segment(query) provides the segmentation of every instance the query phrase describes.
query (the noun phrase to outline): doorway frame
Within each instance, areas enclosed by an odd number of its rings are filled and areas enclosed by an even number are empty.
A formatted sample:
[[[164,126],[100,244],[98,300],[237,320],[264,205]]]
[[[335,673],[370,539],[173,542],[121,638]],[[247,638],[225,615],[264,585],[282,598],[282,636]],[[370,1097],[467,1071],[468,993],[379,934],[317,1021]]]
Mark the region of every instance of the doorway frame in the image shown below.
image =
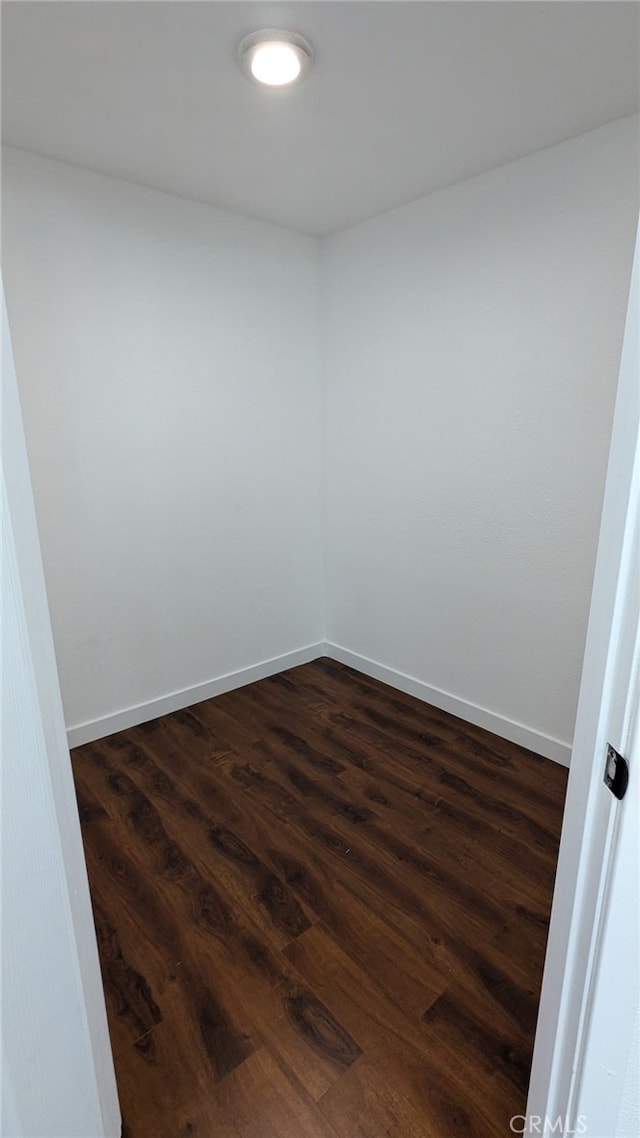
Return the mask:
[[[562,1118],[562,1136],[575,1132],[575,1121],[571,1116],[581,1075],[603,918],[613,870],[616,833],[624,801],[618,802],[602,783],[607,741],[623,754],[628,747],[632,717],[638,701],[634,662],[638,622],[638,599],[634,571],[637,565],[635,518],[640,507],[638,464],[640,445],[640,228],[636,239],[591,602],[568,785],[527,1106],[525,1134],[560,1136],[553,1123]]]

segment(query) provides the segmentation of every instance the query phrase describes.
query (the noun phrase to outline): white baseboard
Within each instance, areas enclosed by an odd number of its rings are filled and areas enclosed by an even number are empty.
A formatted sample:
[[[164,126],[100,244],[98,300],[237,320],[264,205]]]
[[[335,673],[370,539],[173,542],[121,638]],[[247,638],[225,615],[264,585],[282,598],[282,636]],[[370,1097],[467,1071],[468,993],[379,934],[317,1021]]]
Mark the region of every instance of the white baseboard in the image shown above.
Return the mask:
[[[327,641],[324,646],[325,655],[432,705],[528,749],[567,767],[570,763],[571,745],[541,732],[433,687],[422,681],[402,673],[333,643]]]
[[[419,680],[330,642],[319,642],[211,680],[114,713],[107,716],[68,728],[67,736],[69,748],[76,747],[246,685],[323,656],[327,656],[419,699],[568,767],[570,762],[571,745],[431,686]]]
[[[68,746],[72,748],[129,728],[241,687],[285,670],[311,661],[324,655],[324,642],[319,642],[211,680],[114,713],[107,716],[68,728],[67,732]]]

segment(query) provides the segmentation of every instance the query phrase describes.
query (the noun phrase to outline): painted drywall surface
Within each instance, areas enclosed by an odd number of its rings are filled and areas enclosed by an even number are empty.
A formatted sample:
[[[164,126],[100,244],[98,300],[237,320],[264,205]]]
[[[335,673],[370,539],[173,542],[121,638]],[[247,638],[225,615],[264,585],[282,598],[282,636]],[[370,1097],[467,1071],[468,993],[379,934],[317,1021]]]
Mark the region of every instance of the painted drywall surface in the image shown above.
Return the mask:
[[[67,725],[87,722],[322,640],[321,446],[318,247],[314,239],[16,151],[3,153],[3,225],[5,282]]]
[[[618,1116],[616,1138],[635,1138],[640,1123],[640,1013],[637,1008],[625,1076],[624,1088]]]
[[[3,658],[7,666],[3,731],[3,907],[3,942],[2,965],[3,1009],[2,1038],[3,1068],[11,1091],[2,1111],[2,1133],[8,1138],[43,1138],[47,1135],[65,1135],[71,1138],[103,1135],[92,1054],[87,1037],[63,864],[34,680],[25,646],[27,639],[18,578],[10,542],[3,540]]]
[[[121,1124],[89,892],[47,607],[27,458],[8,328],[2,296],[2,654],[3,667],[2,734],[2,954],[2,1080],[0,1133],[7,1138],[117,1138]]]
[[[294,234],[14,151],[4,155],[4,237],[6,277],[68,726],[76,726],[213,680],[323,639],[319,356],[325,354],[327,528],[326,539],[326,639],[462,700],[567,743],[571,737],[628,274],[636,124],[627,120],[491,173],[350,230],[324,245],[324,335],[317,336],[317,244]]]
[[[553,738],[569,742],[572,737],[637,216],[637,119],[626,119],[438,193],[332,237],[324,245],[324,313],[327,441],[327,576],[326,639]]]

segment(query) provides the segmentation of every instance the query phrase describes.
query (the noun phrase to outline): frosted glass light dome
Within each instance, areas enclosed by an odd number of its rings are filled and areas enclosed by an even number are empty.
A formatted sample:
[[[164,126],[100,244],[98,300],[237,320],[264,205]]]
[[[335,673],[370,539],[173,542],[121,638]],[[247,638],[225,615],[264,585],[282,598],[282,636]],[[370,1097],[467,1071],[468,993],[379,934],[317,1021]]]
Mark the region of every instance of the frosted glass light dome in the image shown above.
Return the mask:
[[[272,87],[289,86],[302,78],[312,58],[312,49],[303,37],[291,32],[269,29],[252,33],[243,39],[239,48],[239,58],[245,72],[258,83]]]

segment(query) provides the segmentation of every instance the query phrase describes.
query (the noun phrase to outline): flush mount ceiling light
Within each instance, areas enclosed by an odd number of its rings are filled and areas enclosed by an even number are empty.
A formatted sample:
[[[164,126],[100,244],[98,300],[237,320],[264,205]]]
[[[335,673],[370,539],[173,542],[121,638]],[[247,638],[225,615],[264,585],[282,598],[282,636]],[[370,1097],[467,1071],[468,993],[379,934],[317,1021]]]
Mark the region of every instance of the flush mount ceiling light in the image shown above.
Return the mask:
[[[312,50],[310,44],[301,36],[287,31],[268,29],[248,34],[241,42],[239,48],[239,58],[245,72],[258,83],[273,87],[289,86],[302,78],[312,59]]]

